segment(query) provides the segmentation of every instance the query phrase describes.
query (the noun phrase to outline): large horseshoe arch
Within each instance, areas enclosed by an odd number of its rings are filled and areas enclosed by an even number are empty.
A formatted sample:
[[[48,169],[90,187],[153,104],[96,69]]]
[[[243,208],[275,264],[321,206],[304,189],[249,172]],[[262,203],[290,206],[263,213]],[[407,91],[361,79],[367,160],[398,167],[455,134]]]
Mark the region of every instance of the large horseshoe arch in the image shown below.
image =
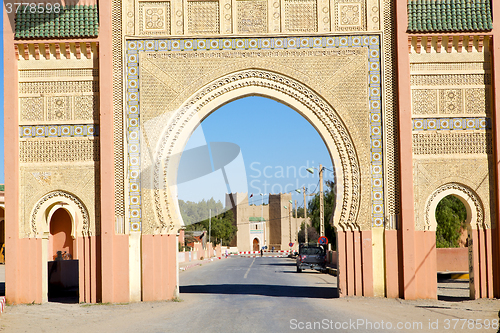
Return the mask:
[[[264,70],[252,69],[237,72],[224,76],[204,87],[187,100],[179,110],[171,117],[172,121],[165,127],[157,148],[154,169],[154,201],[163,203],[156,206],[157,227],[163,231],[166,226],[169,232],[175,232],[180,226],[180,218],[176,208],[177,204],[175,191],[168,186],[175,183],[180,156],[191,134],[201,121],[221,106],[241,97],[256,95],[271,98],[289,106],[298,112],[311,123],[322,137],[332,158],[337,178],[337,194],[342,204],[336,204],[333,221],[334,225],[343,229],[355,226],[360,199],[359,195],[360,179],[360,167],[353,144],[346,128],[334,109],[317,94],[306,86],[288,77]]]

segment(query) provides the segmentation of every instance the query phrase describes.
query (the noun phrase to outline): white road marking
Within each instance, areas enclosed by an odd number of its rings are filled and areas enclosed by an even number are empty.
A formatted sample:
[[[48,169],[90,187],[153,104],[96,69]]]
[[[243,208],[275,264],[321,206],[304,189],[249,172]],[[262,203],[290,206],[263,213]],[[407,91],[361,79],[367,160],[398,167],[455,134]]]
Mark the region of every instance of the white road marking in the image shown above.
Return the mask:
[[[252,262],[244,276],[244,279],[246,279],[250,270],[252,266],[255,261],[255,257]]]

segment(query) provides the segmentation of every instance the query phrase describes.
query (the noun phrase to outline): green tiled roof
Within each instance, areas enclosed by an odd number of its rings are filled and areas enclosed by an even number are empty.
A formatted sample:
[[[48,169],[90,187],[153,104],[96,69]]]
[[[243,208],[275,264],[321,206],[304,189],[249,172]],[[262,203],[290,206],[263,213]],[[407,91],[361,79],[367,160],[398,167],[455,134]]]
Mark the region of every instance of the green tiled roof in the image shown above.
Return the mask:
[[[96,37],[98,34],[98,11],[97,4],[93,6],[61,6],[60,13],[30,13],[30,8],[23,7],[18,10],[15,20],[15,39],[34,38],[55,38]]]
[[[408,32],[474,32],[492,30],[492,23],[491,4],[490,0],[408,0]]]

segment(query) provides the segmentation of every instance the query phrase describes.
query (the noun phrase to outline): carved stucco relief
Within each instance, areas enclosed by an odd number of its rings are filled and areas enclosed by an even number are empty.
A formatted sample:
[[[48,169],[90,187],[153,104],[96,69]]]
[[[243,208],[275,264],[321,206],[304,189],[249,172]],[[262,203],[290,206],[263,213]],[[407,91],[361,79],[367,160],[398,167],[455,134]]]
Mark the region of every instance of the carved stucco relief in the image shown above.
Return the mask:
[[[129,98],[134,115],[136,114],[134,101],[140,99],[140,126],[141,136],[140,153],[141,169],[148,168],[162,170],[147,147],[159,145],[163,128],[148,125],[152,119],[160,117],[163,123],[175,122],[176,113],[200,89],[220,80],[221,76],[253,68],[261,69],[263,74],[281,78],[275,80],[291,79],[295,82],[292,86],[304,86],[334,108],[329,111],[320,111],[329,117],[334,113],[340,116],[339,120],[349,131],[348,135],[352,141],[360,168],[359,185],[354,186],[360,201],[367,203],[360,206],[355,221],[348,221],[356,228],[369,229],[373,217],[372,212],[375,206],[370,205],[372,193],[376,200],[383,201],[382,191],[373,190],[373,186],[383,188],[382,175],[382,168],[377,166],[377,160],[382,162],[380,141],[370,139],[373,125],[380,126],[381,117],[376,114],[371,118],[366,116],[368,108],[380,108],[380,102],[369,103],[366,73],[375,66],[367,61],[372,56],[378,57],[378,52],[364,48],[356,48],[312,50],[308,49],[280,50],[212,50],[208,53],[202,52],[137,52],[129,65],[129,87],[137,87],[137,81],[141,82],[140,96],[131,88]],[[131,216],[141,216],[142,230],[146,233],[158,233],[170,228],[172,216],[167,213],[157,213],[168,209],[169,203],[165,195],[166,185],[155,187],[155,183],[163,175],[159,171],[155,174],[144,175],[132,181],[142,188],[140,192],[143,197],[142,206],[131,209]],[[380,79],[377,75],[369,79],[378,84]],[[376,206],[375,210],[383,217],[383,209]],[[184,47],[190,47],[190,40],[184,40]],[[237,39],[226,43],[238,43],[242,40]],[[171,47],[176,48],[176,41],[171,41]],[[295,39],[292,41],[301,43],[306,40]],[[376,223],[382,224],[383,219],[379,217]],[[379,94],[380,90],[374,90],[370,94]],[[372,132],[380,134],[380,127]],[[314,38],[306,43],[316,43]],[[261,38],[264,47],[267,40]],[[318,39],[319,45],[326,40]],[[370,163],[375,163],[374,168],[370,168]],[[275,47],[281,41],[275,40]],[[356,96],[356,98],[348,98],[344,96]],[[228,85],[227,90],[235,89]],[[381,174],[379,179],[374,173]],[[375,184],[371,184],[373,176]],[[204,44],[200,47],[210,47]]]
[[[454,158],[414,159],[414,182],[415,210],[416,230],[424,230],[428,224],[426,216],[426,206],[429,198],[439,189],[444,185],[454,183],[459,184],[471,189],[477,194],[478,200],[484,211],[483,220],[486,227],[491,227],[494,220],[489,208],[494,205],[494,199],[493,194],[490,190],[493,176],[489,172],[491,166],[491,155],[477,155],[468,157]]]
[[[21,219],[20,228],[20,237],[25,237],[36,236],[37,230],[33,230],[32,223],[32,214],[38,204],[50,193],[64,192],[70,196],[76,198],[86,207],[88,219],[88,225],[85,231],[91,235],[96,235],[100,234],[100,215],[99,194],[97,190],[99,182],[99,168],[93,164],[78,166],[68,164],[63,166],[48,165],[44,166],[21,166],[20,172],[21,182],[23,185],[20,192],[20,197],[23,203],[20,207],[20,215]]]

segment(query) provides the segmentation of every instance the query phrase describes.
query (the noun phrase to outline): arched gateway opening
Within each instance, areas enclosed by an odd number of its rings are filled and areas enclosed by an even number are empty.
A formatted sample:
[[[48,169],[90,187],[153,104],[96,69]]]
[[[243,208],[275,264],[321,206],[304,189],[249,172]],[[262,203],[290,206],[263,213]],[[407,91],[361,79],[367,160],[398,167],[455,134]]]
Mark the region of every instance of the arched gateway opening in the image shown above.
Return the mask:
[[[90,265],[94,259],[92,257],[93,253],[92,244],[96,241],[91,237],[94,230],[87,209],[79,198],[72,194],[64,191],[54,191],[46,194],[38,200],[30,215],[30,233],[40,241],[41,261],[41,298],[42,302],[51,301],[71,303],[96,301],[98,295],[91,271]]]
[[[343,229],[358,230],[358,226],[354,224],[358,212],[360,199],[360,165],[348,130],[333,108],[317,94],[299,82],[287,77],[271,72],[259,70],[246,70],[222,77],[201,90],[185,102],[181,108],[170,118],[168,125],[158,124],[159,129],[163,133],[155,147],[153,175],[144,186],[152,186],[155,201],[167,203],[163,205],[155,205],[158,221],[165,221],[164,216],[171,217],[169,229],[176,230],[181,226],[174,226],[173,221],[179,221],[176,199],[178,194],[175,187],[180,159],[187,141],[198,125],[213,112],[223,105],[247,96],[259,96],[271,98],[292,108],[304,117],[317,131],[322,138],[332,159],[336,177],[338,201],[342,203],[336,206],[333,215],[333,224]],[[160,230],[167,225],[161,223],[156,227]],[[156,125],[151,123],[151,128]]]
[[[361,198],[360,185],[361,181],[359,161],[348,130],[334,109],[318,95],[303,84],[288,77],[262,70],[244,70],[220,78],[204,88],[187,100],[181,107],[168,117],[167,125],[157,119],[144,125],[151,134],[158,130],[162,133],[154,147],[152,166],[152,175],[147,178],[141,178],[141,186],[152,189],[151,193],[157,217],[154,229],[161,233],[170,230],[177,230],[182,226],[173,224],[181,220],[177,205],[178,192],[175,186],[180,158],[187,141],[195,129],[203,120],[220,107],[237,99],[249,96],[258,96],[267,97],[289,106],[305,118],[316,130],[323,140],[332,159],[335,174],[338,203],[334,209],[331,222],[342,235],[336,238],[343,244],[339,247],[339,285],[343,294],[370,295],[374,292],[371,285],[371,267],[368,263],[364,272],[360,260],[355,263],[346,257],[369,250],[361,241],[362,228],[360,224],[356,223]],[[371,252],[362,255],[366,258],[371,258]],[[352,280],[348,281],[345,274],[349,274]],[[363,221],[365,230],[367,221]]]
[[[153,294],[153,278],[144,273],[150,269],[143,260],[155,256],[153,244],[161,243],[183,226],[177,203],[178,193],[176,186],[180,158],[188,140],[198,125],[213,112],[225,104],[250,96],[266,97],[290,107],[310,123],[321,137],[331,157],[336,183],[337,202],[331,223],[337,230],[339,273],[341,295],[384,295],[383,261],[372,261],[375,248],[377,257],[383,255],[384,185],[384,162],[383,143],[380,35],[366,35],[352,38],[345,36],[292,37],[275,37],[273,44],[264,38],[246,41],[238,37],[205,39],[145,40],[126,40],[127,59],[126,66],[127,84],[130,88],[126,100],[127,162],[130,172],[128,192],[130,199],[130,231],[142,231],[143,245],[138,244],[143,262],[132,260],[131,271],[138,272],[142,269],[142,294],[151,299],[148,295]],[[372,227],[378,227],[375,245],[369,243],[372,238]],[[167,271],[167,266],[157,260],[151,267],[158,265]],[[373,283],[376,269],[377,285]],[[130,250],[131,257],[139,252]],[[151,243],[144,241],[151,238]]]
[[[47,270],[48,270],[48,301],[71,302],[77,303],[79,294],[78,260],[73,260],[74,252],[74,245],[75,241],[72,236],[72,219],[70,214],[65,208],[58,208],[52,215],[49,222],[50,231],[49,236],[49,258]]]
[[[460,272],[467,269],[469,277],[469,293],[468,297],[472,299],[493,297],[493,287],[489,279],[492,275],[492,264],[493,260],[490,253],[486,250],[492,246],[492,241],[491,228],[486,221],[482,202],[479,196],[468,186],[458,183],[448,183],[437,188],[427,200],[425,216],[425,227],[427,231],[436,232],[437,226],[436,213],[436,208],[441,201],[448,196],[452,196],[458,199],[465,206],[466,212],[466,217],[465,224],[467,228],[467,268],[464,264],[460,264],[460,258],[455,258],[454,249],[444,249],[451,253],[439,253],[440,249],[436,249],[435,270],[430,270],[428,278],[431,284],[436,284],[436,271],[449,270],[457,270]],[[451,300],[455,299],[460,300],[462,295],[456,297],[438,296],[438,298],[445,300]],[[442,267],[445,263],[449,265],[454,262],[458,267]]]
[[[297,193],[295,189],[307,188],[308,203],[319,190],[317,172],[313,175],[305,170],[309,167],[319,168],[319,163],[332,170],[332,160],[323,139],[307,119],[287,105],[262,96],[245,96],[225,104],[208,115],[192,134],[179,164],[178,186],[179,204],[186,230],[181,231],[179,261],[181,269],[179,280],[181,298],[192,292],[211,290],[214,284],[229,283],[223,290],[216,289],[213,293],[253,293],[265,296],[272,296],[274,287],[278,288],[287,284],[287,296],[300,296],[301,290],[293,274],[279,274],[279,272],[296,273],[295,261],[286,258],[289,250],[298,251],[298,232],[303,221],[303,211],[296,219],[295,210],[297,206],[303,207],[303,193]],[[209,232],[209,219],[211,223],[211,239],[217,243],[216,251],[224,258],[226,253],[240,252],[240,256],[229,256],[230,260],[218,264],[224,275],[214,280],[212,275],[204,277],[202,285],[193,285],[191,274],[183,272],[182,268],[190,266],[202,256],[206,258],[206,251],[193,241],[198,232]],[[241,171],[232,161],[225,166],[230,188],[228,191],[221,175],[222,186],[216,186],[218,166],[203,173],[203,164],[199,154],[191,158],[191,152],[204,152],[199,148],[215,142],[238,145],[244,161]],[[222,248],[219,230],[229,212],[237,228],[232,239],[222,239]],[[322,298],[336,297],[338,293],[333,276],[328,276],[330,283],[324,288],[310,287],[315,292],[323,288]],[[211,220],[207,211],[203,221],[195,220],[195,213],[207,206],[211,207]],[[230,191],[233,195],[236,207],[232,209],[224,205],[232,204],[225,194]],[[239,188],[233,181],[243,176],[246,189]],[[214,157],[213,164],[217,165],[217,153],[212,149],[205,154]],[[333,179],[332,172],[324,170],[325,181]],[[321,276],[317,270],[309,270],[309,275]],[[220,207],[212,206],[218,201],[222,201]],[[327,202],[331,212],[332,202]],[[242,270],[248,274],[239,274]],[[262,249],[263,255],[257,254]],[[315,243],[318,237],[310,242]]]

